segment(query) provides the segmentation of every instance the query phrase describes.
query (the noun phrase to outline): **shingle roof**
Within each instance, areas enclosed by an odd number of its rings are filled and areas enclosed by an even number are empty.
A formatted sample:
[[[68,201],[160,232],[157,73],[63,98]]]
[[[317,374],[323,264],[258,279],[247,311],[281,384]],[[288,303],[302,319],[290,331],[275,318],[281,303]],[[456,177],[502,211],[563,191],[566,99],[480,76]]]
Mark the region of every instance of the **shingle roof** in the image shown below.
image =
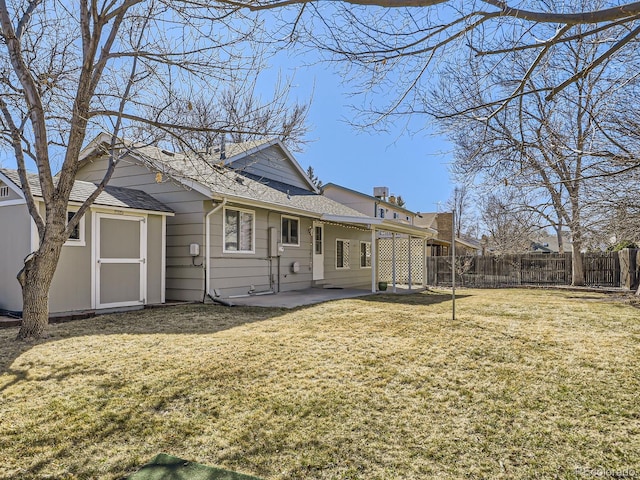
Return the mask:
[[[94,201],[94,205],[98,205],[121,208],[172,213],[171,209],[148,194],[142,191],[128,188],[111,186],[107,185]],[[72,189],[69,200],[73,202],[83,203],[97,188],[95,184],[88,182],[76,180]],[[33,195],[38,197],[42,197],[42,193],[37,175],[29,172],[27,175]],[[0,169],[1,172],[19,188],[21,184],[17,170]]]
[[[166,174],[178,180],[182,178],[194,181],[210,189],[215,194],[265,203],[273,206],[300,210],[319,215],[326,214],[353,217],[368,218],[366,215],[323,196],[307,190],[270,179],[260,177],[226,167],[215,156],[209,157],[205,155],[190,156],[180,153],[173,153],[164,151],[156,147],[147,146],[132,149],[132,153],[152,161],[156,168],[163,168]]]

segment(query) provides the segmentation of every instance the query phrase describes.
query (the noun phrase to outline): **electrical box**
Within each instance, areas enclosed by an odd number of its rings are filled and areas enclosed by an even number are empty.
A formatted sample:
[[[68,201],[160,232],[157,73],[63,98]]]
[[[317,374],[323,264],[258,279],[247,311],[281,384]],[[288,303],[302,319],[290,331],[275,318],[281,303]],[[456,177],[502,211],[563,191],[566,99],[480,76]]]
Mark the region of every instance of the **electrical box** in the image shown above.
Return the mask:
[[[282,252],[281,248],[281,244],[278,238],[278,232],[277,228],[273,227],[269,227],[268,231],[269,235],[269,257],[276,257],[281,256]]]
[[[191,243],[193,244],[190,244],[189,249],[190,255],[194,257],[199,256],[199,244],[195,243]]]

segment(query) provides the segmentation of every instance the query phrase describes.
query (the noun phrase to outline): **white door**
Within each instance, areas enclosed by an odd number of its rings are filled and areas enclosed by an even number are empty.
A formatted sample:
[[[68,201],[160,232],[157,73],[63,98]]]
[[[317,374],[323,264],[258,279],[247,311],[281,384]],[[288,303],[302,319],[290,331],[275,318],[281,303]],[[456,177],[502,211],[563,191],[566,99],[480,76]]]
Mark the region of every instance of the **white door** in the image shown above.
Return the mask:
[[[95,298],[96,308],[104,308],[139,305],[144,305],[146,298],[146,218],[142,216],[134,216],[97,214],[95,225]]]
[[[324,226],[320,223],[314,222],[313,225],[313,280],[320,280],[324,279]]]

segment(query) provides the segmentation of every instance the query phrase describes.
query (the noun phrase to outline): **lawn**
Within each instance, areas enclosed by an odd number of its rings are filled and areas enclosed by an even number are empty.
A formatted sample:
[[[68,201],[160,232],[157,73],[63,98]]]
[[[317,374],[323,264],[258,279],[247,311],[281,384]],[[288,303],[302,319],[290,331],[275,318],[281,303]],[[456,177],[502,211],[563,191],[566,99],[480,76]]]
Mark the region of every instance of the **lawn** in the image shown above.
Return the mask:
[[[161,452],[270,479],[562,478],[640,478],[640,311],[627,303],[598,294],[540,290],[462,290],[457,301],[458,320],[452,321],[449,295],[428,293],[406,296],[379,295],[290,310],[191,305],[105,316],[50,326],[49,338],[31,346],[13,342],[17,329],[0,330],[0,478],[119,479]]]

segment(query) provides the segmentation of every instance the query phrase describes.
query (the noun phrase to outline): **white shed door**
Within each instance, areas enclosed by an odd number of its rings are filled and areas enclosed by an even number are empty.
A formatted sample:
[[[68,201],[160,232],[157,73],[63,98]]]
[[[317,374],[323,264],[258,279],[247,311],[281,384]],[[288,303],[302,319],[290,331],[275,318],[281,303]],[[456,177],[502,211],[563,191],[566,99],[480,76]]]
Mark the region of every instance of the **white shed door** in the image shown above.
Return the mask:
[[[96,260],[95,270],[96,278],[95,284],[96,290],[96,308],[105,308],[125,306],[144,305],[146,297],[146,219],[142,216],[133,216],[97,214],[95,242]]]

